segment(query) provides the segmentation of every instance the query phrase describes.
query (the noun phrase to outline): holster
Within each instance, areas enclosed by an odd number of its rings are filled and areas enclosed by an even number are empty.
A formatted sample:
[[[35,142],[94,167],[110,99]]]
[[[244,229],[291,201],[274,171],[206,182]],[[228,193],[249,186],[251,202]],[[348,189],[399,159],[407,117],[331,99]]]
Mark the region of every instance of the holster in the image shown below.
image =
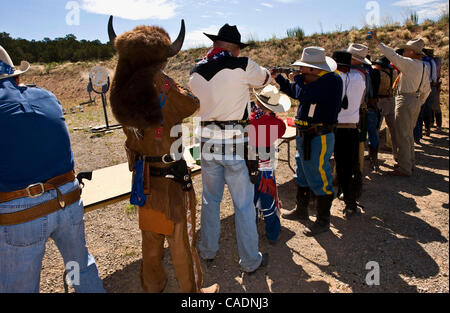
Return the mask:
[[[249,143],[246,143],[244,147],[244,156],[248,171],[251,183],[256,185],[258,175],[259,173],[259,159],[257,154],[255,150],[256,148],[249,145]]]
[[[312,140],[314,137],[314,135],[313,134],[309,132],[305,132],[303,136],[303,150],[304,160],[307,161],[311,160],[311,146]]]
[[[311,147],[312,141],[316,136],[320,136],[328,134],[334,132],[335,128],[335,125],[325,125],[321,126],[315,126],[307,128],[303,127],[297,127],[297,136],[302,137],[303,139],[303,145],[302,147],[304,156],[304,160],[307,161],[311,160]]]
[[[144,169],[144,190],[147,191],[146,188],[150,189],[149,180],[153,177],[163,177],[174,181],[182,185],[183,191],[191,191],[193,188],[193,184],[191,176],[185,160],[180,160],[173,163],[168,167],[164,168],[150,167],[147,161]]]
[[[367,113],[367,108],[363,107],[365,108],[360,108],[360,121],[358,125],[358,127],[360,135],[360,142],[365,142],[367,139],[368,126]]]
[[[192,190],[193,188],[193,184],[190,172],[188,168],[187,163],[184,159],[179,161],[175,162],[173,166],[171,166],[169,172],[173,173],[174,178],[172,179],[175,181],[181,184],[182,186],[183,191],[187,192]]]

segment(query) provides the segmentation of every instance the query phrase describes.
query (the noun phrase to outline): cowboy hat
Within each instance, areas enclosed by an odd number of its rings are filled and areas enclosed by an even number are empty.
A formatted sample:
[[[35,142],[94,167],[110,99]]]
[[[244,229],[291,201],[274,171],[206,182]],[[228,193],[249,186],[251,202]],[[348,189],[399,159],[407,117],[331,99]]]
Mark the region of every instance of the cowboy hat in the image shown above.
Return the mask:
[[[426,47],[422,49],[424,50],[423,51],[425,55],[429,57],[433,57],[434,55],[434,49],[432,48]]]
[[[408,49],[412,50],[417,54],[422,54],[423,52],[423,48],[425,47],[425,43],[423,39],[422,38],[419,38],[408,41],[406,44],[400,45],[399,49]]]
[[[230,26],[229,24],[225,24],[219,31],[217,35],[215,35],[204,33],[204,35],[205,35],[214,42],[217,41],[222,41],[232,43],[238,45],[242,49],[243,49],[249,45],[241,42],[241,35],[238,30],[236,26]]]
[[[314,68],[319,69],[330,72],[336,71],[337,67],[337,63],[331,58],[326,56],[324,48],[318,47],[308,47],[303,50],[303,54],[301,60],[296,61],[292,66],[298,66]]]
[[[375,64],[379,65],[383,68],[389,68],[390,66],[390,62],[391,64],[390,60],[386,57],[384,56],[374,61],[373,64]]]
[[[268,85],[259,93],[254,90],[255,95],[258,100],[264,107],[273,112],[278,113],[282,113],[286,112],[290,109],[291,105],[291,101],[287,95],[281,93],[276,87],[272,85]]]
[[[336,61],[338,66],[351,67],[351,64],[352,54],[346,51],[335,51],[333,54],[332,58]]]
[[[347,50],[347,52],[351,53],[353,58],[354,59],[358,61],[368,65],[372,65],[372,62],[367,58],[369,50],[367,46],[360,44],[359,44],[353,43],[355,44],[351,44]]]
[[[6,51],[1,45],[0,48],[0,79],[4,79],[17,76],[22,74],[28,71],[31,65],[27,62],[23,60],[20,65],[21,66],[15,67],[10,57]]]

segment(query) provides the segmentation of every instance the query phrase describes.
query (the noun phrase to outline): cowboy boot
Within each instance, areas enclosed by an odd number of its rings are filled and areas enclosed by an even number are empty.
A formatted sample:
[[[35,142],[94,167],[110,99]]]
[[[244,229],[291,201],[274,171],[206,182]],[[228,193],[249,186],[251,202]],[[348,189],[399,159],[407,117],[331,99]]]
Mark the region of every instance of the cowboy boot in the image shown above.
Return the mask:
[[[378,156],[378,146],[377,148],[373,148],[369,146],[369,153],[370,167],[373,171],[377,171],[379,169]]]
[[[297,194],[296,196],[297,204],[296,208],[290,211],[282,210],[282,218],[290,220],[296,220],[305,221],[309,220],[308,206],[310,199],[311,191],[309,187],[305,187],[297,186]]]
[[[345,203],[345,207],[343,211],[344,218],[348,220],[349,220],[355,215],[358,213],[358,207],[356,201],[352,199],[353,200],[346,200]]]
[[[328,195],[324,196],[317,196],[317,218],[314,224],[306,231],[304,233],[306,236],[311,237],[329,231],[330,225],[330,219],[331,215],[330,211],[334,197],[334,195]]]
[[[437,130],[440,131],[442,126],[442,113],[437,113],[435,114],[436,118],[436,122]]]
[[[343,211],[344,218],[349,220],[354,215],[358,213],[358,206],[356,201],[361,197],[362,191],[362,178],[359,173],[355,172],[348,187],[344,196],[345,207]]]

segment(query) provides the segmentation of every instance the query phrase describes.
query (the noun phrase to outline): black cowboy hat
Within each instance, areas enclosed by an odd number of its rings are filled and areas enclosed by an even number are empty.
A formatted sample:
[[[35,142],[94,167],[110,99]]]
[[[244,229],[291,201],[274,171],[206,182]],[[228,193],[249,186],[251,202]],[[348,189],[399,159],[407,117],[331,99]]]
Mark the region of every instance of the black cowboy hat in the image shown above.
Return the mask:
[[[243,49],[249,45],[241,42],[241,35],[238,30],[236,26],[230,26],[229,24],[225,24],[219,31],[217,35],[208,34],[204,33],[206,36],[214,42],[219,40],[222,41],[232,43],[240,46],[241,49]]]
[[[398,48],[400,49],[396,49],[395,52],[398,54],[403,56],[404,52],[404,48]]]
[[[425,55],[429,57],[433,57],[434,55],[434,49],[432,48],[423,48],[423,51]]]
[[[352,55],[352,54],[346,51],[342,50],[340,51],[336,51],[334,52],[332,57],[336,62],[339,66],[351,67]]]
[[[374,64],[378,64],[379,65],[383,68],[389,68],[390,63],[391,63],[389,59],[386,57],[384,56],[380,58],[373,62]]]

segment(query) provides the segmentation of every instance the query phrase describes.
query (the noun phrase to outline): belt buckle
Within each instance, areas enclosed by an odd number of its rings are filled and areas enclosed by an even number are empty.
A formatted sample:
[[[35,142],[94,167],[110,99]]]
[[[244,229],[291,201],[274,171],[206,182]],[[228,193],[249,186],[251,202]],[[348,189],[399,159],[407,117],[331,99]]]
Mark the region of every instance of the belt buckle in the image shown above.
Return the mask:
[[[165,154],[162,158],[162,162],[167,165],[170,164],[172,164],[176,162],[175,158],[171,155],[169,154]],[[166,157],[167,159],[169,157],[173,160],[169,161],[166,161]]]
[[[36,198],[42,196],[45,192],[45,188],[43,183],[36,183],[38,184],[33,184],[28,186],[26,189],[27,193],[29,198]],[[40,186],[42,190],[39,194],[35,195],[32,195],[30,189],[30,188],[37,187],[35,186]]]

